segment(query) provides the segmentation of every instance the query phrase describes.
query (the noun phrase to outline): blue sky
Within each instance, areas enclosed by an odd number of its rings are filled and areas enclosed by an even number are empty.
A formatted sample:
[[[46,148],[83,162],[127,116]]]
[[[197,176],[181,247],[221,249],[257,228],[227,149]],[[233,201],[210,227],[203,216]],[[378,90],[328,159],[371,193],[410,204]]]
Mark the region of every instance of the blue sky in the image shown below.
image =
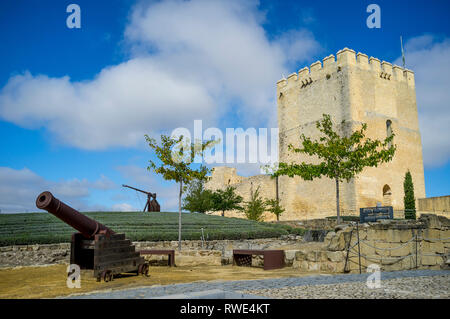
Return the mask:
[[[416,72],[417,99],[424,151],[426,189],[427,196],[449,195],[450,191],[450,130],[447,124],[450,120],[450,80],[443,74],[450,69],[450,23],[447,16],[450,6],[448,1],[194,1],[161,1],[39,0],[5,0],[0,2],[0,129],[0,208],[3,212],[34,211],[34,198],[41,190],[48,189],[80,210],[141,209],[144,198],[119,186],[124,183],[157,192],[163,209],[176,210],[176,186],[144,170],[152,154],[144,142],[143,134],[169,133],[178,126],[192,128],[194,119],[202,119],[205,127],[273,127],[276,108],[274,84],[277,80],[345,47],[391,62],[401,64],[399,37],[403,36],[406,52],[406,66]],[[81,7],[81,29],[69,29],[66,25],[66,7],[73,2]],[[381,29],[369,29],[366,25],[367,7],[372,2],[381,7]],[[242,165],[237,168],[244,175],[258,173],[257,165]]]

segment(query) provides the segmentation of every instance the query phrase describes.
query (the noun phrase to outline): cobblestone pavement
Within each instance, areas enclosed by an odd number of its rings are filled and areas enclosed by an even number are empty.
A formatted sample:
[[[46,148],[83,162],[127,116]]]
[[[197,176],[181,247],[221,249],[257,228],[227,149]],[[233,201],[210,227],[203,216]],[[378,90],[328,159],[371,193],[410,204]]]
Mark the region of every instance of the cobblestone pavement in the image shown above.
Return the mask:
[[[444,270],[411,270],[407,271],[385,272],[381,273],[381,282],[382,288],[376,289],[367,289],[366,282],[369,274],[316,275],[312,276],[233,281],[208,281],[179,284],[146,287],[69,296],[68,298],[109,299],[124,298],[141,299],[158,297],[176,294],[182,294],[217,289],[230,292],[243,292],[247,294],[260,295],[271,298],[450,298],[450,271]]]
[[[334,284],[310,285],[306,285],[294,287],[269,289],[245,290],[243,293],[277,299],[376,299],[422,299],[441,298],[450,299],[450,273],[449,275],[413,277],[406,277],[386,280],[382,280],[379,288],[369,289],[365,282],[357,282]]]

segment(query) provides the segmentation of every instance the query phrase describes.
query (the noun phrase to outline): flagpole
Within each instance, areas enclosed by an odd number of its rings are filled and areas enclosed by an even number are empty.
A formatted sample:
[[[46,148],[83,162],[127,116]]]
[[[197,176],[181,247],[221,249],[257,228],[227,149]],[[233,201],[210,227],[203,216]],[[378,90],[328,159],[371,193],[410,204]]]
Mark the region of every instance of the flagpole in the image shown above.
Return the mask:
[[[405,58],[403,46],[402,40],[402,36],[400,36],[401,48],[402,56],[403,68],[405,68]]]

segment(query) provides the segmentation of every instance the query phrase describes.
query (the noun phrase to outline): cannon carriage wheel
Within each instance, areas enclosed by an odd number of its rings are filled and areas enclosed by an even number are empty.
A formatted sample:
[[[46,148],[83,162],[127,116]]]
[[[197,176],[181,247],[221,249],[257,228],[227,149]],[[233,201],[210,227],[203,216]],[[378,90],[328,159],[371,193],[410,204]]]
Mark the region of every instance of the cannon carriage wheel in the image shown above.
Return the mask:
[[[102,279],[104,282],[108,282],[113,280],[113,274],[111,270],[105,270],[97,277],[97,280],[99,283]]]
[[[137,273],[144,276],[149,277],[149,265],[146,263],[142,264],[140,264],[138,268],[138,272]]]

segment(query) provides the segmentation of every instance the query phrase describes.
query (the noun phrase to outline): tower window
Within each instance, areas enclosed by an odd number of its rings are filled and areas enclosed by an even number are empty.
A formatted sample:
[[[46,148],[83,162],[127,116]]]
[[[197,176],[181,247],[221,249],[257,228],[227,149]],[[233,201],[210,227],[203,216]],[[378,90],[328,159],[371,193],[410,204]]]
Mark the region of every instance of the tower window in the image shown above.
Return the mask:
[[[382,192],[383,192],[383,206],[391,206],[391,201],[392,191],[388,184],[384,185]]]

